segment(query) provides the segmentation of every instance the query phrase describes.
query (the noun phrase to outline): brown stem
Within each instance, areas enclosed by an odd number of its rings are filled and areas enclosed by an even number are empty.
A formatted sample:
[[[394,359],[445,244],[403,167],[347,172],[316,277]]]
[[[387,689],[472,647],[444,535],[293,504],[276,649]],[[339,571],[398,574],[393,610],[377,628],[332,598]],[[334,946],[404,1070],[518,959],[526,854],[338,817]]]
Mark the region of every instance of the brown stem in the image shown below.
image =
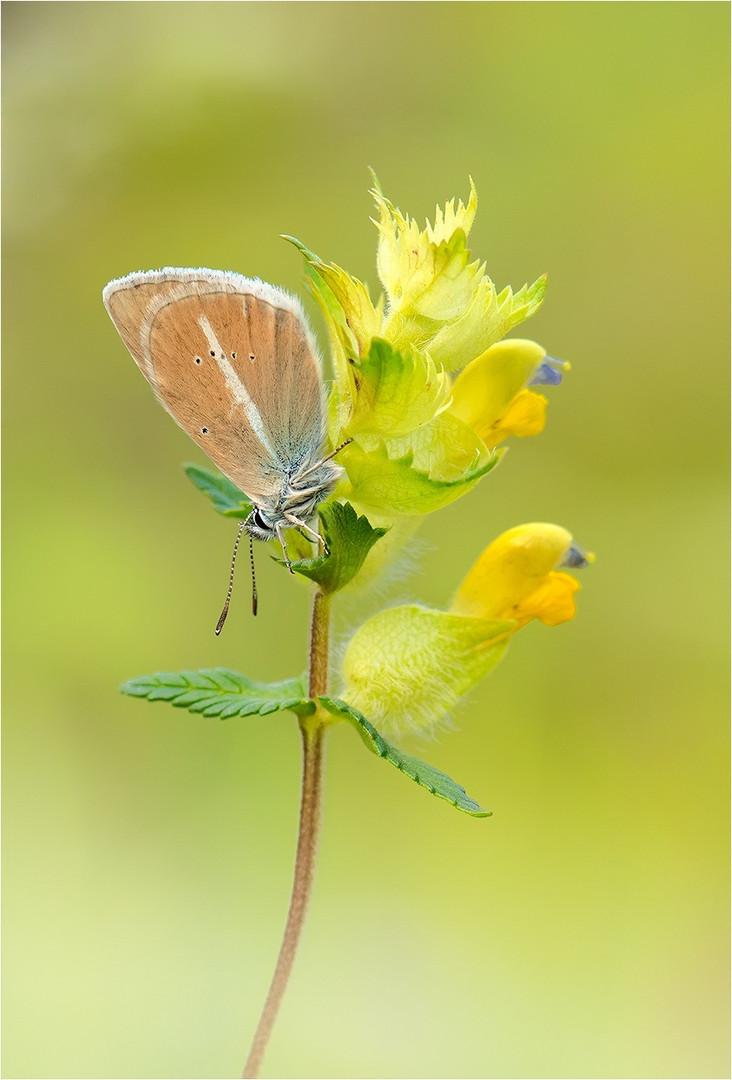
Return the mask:
[[[325,727],[316,714],[300,719],[303,751],[303,765],[299,831],[293,885],[288,915],[276,967],[252,1045],[242,1074],[243,1080],[257,1077],[291,972],[305,919],[312,884],[320,818]],[[309,682],[311,698],[326,692],[328,673],[329,599],[318,590],[313,601],[311,627]]]
[[[309,697],[314,698],[327,693],[329,648],[330,598],[318,589],[313,600],[311,617],[310,640]]]

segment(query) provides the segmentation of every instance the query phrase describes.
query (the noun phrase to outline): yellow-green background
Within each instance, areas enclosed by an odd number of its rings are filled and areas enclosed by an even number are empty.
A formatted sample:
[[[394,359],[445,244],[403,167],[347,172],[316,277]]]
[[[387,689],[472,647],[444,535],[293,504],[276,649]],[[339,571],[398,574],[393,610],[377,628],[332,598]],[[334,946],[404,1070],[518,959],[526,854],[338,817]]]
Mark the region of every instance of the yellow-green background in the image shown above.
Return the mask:
[[[110,277],[165,264],[230,268],[299,290],[301,260],[277,235],[287,231],[376,286],[367,166],[374,166],[388,195],[419,218],[476,179],[481,201],[471,243],[500,287],[550,273],[546,307],[525,330],[574,367],[552,396],[546,433],[514,444],[502,466],[466,498],[424,523],[418,571],[383,598],[444,603],[484,544],[503,529],[528,520],[558,521],[599,556],[583,577],[577,620],[556,630],[533,624],[515,640],[505,661],[454,718],[458,731],[406,746],[454,776],[495,812],[487,821],[462,816],[365,752],[351,728],[333,731],[327,761],[325,820],[314,899],[299,959],[264,1068],[267,1077],[721,1077],[727,1075],[727,927],[726,544],[728,4],[710,3],[234,3],[5,3],[4,378],[5,429],[4,1072],[5,1077],[222,1077],[238,1075],[270,975],[288,900],[298,799],[299,749],[295,720],[287,715],[222,723],[120,697],[123,678],[152,670],[224,664],[263,679],[290,676],[304,667],[308,593],[260,554],[261,616],[252,621],[244,572],[223,638],[213,638],[234,532],[187,483],[179,462],[205,459],[159,408],[103,311],[100,290]]]

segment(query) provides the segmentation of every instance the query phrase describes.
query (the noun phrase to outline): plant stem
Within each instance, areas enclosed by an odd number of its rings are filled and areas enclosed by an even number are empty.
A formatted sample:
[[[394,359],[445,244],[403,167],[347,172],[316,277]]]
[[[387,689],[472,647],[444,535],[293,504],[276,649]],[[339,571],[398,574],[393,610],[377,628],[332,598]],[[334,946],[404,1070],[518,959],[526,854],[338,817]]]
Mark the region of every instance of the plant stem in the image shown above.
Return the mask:
[[[292,894],[281,946],[273,977],[251,1048],[242,1074],[243,1080],[257,1077],[291,972],[304,923],[312,884],[320,819],[325,726],[317,713],[300,719],[303,753],[303,766],[299,829]],[[329,598],[318,590],[314,596],[311,617],[309,693],[312,698],[327,691],[329,632]]]
[[[330,598],[318,589],[314,595],[311,616],[310,641],[309,696],[313,698],[326,694],[328,677],[330,613]]]

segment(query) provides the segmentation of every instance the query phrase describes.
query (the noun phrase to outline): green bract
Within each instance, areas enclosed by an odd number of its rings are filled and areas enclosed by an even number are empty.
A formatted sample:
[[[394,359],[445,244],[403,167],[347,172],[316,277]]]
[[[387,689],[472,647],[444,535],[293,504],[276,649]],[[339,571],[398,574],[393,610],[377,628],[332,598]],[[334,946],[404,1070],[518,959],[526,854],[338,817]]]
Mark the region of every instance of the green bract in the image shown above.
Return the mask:
[[[400,352],[383,339],[375,338],[370,342],[369,352],[363,358],[351,360],[352,406],[345,434],[352,436],[382,436],[385,431],[392,437],[408,436],[437,417],[449,405],[451,389],[449,377],[432,362],[429,355],[406,344]]]
[[[356,358],[367,354],[371,339],[379,335],[383,320],[383,301],[376,307],[372,304],[367,287],[361,282],[336,265],[325,263],[294,237],[282,237],[294,244],[306,259],[306,284],[321,308],[331,333],[337,380],[343,380],[346,369],[344,365],[347,360]]]
[[[421,232],[416,221],[403,215],[382,193],[376,177],[373,193],[378,209],[380,234],[377,265],[388,303],[383,332],[385,337],[398,347],[406,343],[429,350],[432,358],[451,370],[465,365],[538,309],[542,302],[546,285],[545,275],[530,287],[524,286],[515,296],[509,286],[498,295],[492,281],[485,273],[485,264],[470,260],[467,240],[477,209],[477,193],[471,180],[471,193],[467,206],[460,201],[455,211],[454,200],[448,203],[443,211],[437,208],[434,225],[428,224]]]
[[[491,470],[500,460],[500,454],[489,454],[474,438],[471,430],[451,423],[446,415],[438,429],[425,430],[419,441],[415,440],[411,449],[385,442],[369,450],[355,441],[343,451],[342,460],[350,481],[349,498],[384,513],[417,516],[438,510],[470,490],[484,474]],[[456,436],[455,443],[439,438],[446,430]],[[420,442],[431,438],[435,441],[425,449]]]
[[[342,666],[344,681],[343,698],[377,722],[386,724],[391,731],[406,728],[423,728],[453,708],[458,699],[493,668],[503,656],[511,633],[516,625],[513,621],[464,617],[415,605],[405,605],[381,611],[364,623],[351,639]]]
[[[468,306],[461,315],[441,327],[427,343],[431,356],[450,370],[461,367],[493,345],[512,329],[537,311],[543,302],[547,281],[545,274],[530,286],[524,285],[515,295],[508,285],[498,295],[492,281],[486,275],[479,282]]]

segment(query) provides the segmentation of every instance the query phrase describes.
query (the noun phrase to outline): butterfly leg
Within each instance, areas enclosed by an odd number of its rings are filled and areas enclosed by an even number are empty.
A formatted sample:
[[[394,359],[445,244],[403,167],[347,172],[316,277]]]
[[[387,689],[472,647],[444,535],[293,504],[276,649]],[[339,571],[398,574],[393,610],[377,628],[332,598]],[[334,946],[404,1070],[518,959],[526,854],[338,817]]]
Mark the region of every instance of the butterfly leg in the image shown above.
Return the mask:
[[[285,562],[289,571],[294,574],[288,553],[284,536],[283,526],[280,521],[275,524],[275,530],[283,552]]]
[[[322,546],[325,554],[328,555],[330,552],[325,540],[321,535],[312,529],[302,520],[291,514],[285,514],[285,517],[288,522],[304,531],[312,540]]]

